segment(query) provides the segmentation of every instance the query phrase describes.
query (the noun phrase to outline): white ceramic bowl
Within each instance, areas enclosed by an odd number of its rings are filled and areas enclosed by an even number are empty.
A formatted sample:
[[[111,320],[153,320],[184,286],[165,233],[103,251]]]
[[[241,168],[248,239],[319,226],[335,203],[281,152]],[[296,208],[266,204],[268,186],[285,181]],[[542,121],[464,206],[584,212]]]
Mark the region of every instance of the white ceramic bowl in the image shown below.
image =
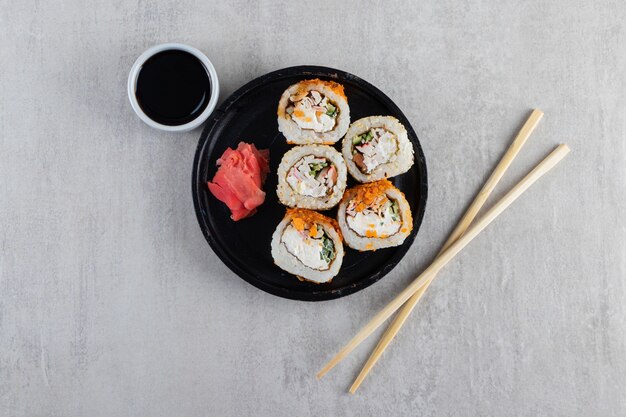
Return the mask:
[[[132,107],[135,112],[143,122],[152,127],[160,130],[172,132],[185,132],[194,129],[205,122],[216,106],[219,96],[219,83],[216,71],[210,60],[202,52],[197,49],[187,45],[176,43],[167,43],[151,47],[139,56],[131,68],[127,84],[128,96]],[[200,60],[204,66],[208,74],[211,86],[211,96],[208,104],[204,111],[195,119],[185,124],[172,126],[159,123],[150,118],[144,113],[139,104],[135,93],[138,75],[145,62],[157,53],[167,50],[181,50],[190,53]]]

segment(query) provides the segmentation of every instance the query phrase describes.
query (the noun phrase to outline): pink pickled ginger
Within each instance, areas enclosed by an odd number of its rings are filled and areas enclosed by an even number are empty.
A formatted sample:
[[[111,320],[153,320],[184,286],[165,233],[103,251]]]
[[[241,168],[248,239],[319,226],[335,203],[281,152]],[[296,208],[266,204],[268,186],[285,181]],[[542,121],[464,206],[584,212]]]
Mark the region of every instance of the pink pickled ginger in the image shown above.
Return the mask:
[[[256,212],[256,208],[264,202],[265,194],[262,188],[269,171],[269,150],[259,150],[252,144],[240,142],[236,150],[228,148],[217,161],[218,169],[212,181],[208,182],[208,188],[215,197],[227,205],[231,212],[231,219],[235,221],[251,216]]]

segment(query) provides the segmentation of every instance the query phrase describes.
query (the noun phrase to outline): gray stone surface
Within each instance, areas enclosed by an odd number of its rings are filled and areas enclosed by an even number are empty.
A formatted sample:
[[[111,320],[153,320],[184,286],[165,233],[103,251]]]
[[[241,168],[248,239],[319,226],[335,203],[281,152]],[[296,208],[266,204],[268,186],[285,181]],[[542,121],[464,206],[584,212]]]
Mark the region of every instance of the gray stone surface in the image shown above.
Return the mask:
[[[0,12],[0,416],[232,416],[409,415],[432,416],[626,416],[626,189],[626,7],[622,1],[493,2],[411,1],[376,2],[366,6],[357,1],[309,2],[113,1],[109,2],[2,0]],[[381,87],[406,113],[418,132],[428,160],[430,195],[423,226],[407,257],[385,280],[357,294],[333,302],[301,303],[267,295],[234,276],[210,250],[197,226],[190,193],[190,172],[199,131],[175,135],[150,130],[130,111],[124,83],[133,60],[149,46],[167,41],[182,41],[198,47],[212,59],[221,78],[224,97],[249,80],[274,69],[297,64],[320,64],[348,70]],[[521,198],[445,269],[356,397],[345,392],[375,342],[370,340],[320,382],[313,377],[322,364],[431,259],[530,111],[536,105],[547,114],[498,191],[499,196],[557,143],[567,142],[573,151],[563,164]]]

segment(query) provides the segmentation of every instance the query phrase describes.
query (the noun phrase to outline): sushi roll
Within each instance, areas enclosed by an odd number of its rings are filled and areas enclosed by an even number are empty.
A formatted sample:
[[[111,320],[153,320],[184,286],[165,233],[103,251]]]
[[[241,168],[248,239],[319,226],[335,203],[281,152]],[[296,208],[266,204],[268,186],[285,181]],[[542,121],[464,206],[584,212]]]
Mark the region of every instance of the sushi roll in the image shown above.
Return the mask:
[[[278,169],[278,183],[277,194],[281,203],[290,207],[326,210],[338,204],[342,197],[346,188],[347,172],[344,160],[340,153],[332,147],[324,145],[308,145],[306,146],[296,146],[284,154]]]
[[[412,230],[413,224],[411,209],[402,192],[395,187],[387,180],[380,181],[359,185],[347,190],[339,206],[338,213],[338,223],[345,241],[349,247],[360,251],[376,250],[401,245]]]
[[[300,279],[320,283],[329,282],[340,270],[344,254],[341,234],[335,220],[313,211],[302,209],[287,209],[286,215],[277,227],[272,237],[271,248],[271,253],[276,265],[282,269],[296,276]]]
[[[350,115],[348,103],[342,85],[335,82],[314,79],[303,81],[290,86],[281,96],[278,107],[278,129],[286,138],[288,143],[301,145],[306,144],[334,144],[345,135],[350,123]]]
[[[372,116],[357,120],[349,128],[343,140],[342,151],[349,173],[358,181],[364,183],[392,177],[408,171],[414,162],[413,146],[409,140],[406,129],[396,118],[388,116]]]

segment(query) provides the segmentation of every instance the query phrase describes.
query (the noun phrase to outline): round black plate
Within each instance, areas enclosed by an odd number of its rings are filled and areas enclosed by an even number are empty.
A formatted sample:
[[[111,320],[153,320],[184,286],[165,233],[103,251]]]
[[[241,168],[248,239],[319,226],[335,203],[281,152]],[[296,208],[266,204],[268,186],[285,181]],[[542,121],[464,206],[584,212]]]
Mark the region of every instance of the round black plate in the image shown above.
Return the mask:
[[[315,301],[334,299],[356,292],[374,283],[393,269],[408,250],[422,221],[427,197],[427,179],[425,159],[416,134],[401,110],[382,92],[367,82],[351,74],[330,68],[314,66],[298,66],[271,72],[248,83],[231,95],[210,117],[200,138],[193,165],[192,189],[195,208],[200,227],[213,250],[228,267],[242,278],[259,288],[272,294],[292,299]],[[276,110],[280,95],[289,86],[299,81],[311,78],[336,81],[344,85],[350,108],[352,121],[370,115],[390,115],[398,118],[406,128],[415,150],[415,164],[410,171],[393,179],[393,183],[404,192],[413,212],[414,225],[412,233],[401,246],[372,252],[360,252],[347,248],[340,273],[329,283],[317,284],[301,281],[274,265],[270,251],[270,244],[273,231],[284,215],[286,209],[278,201],[276,194],[277,168],[283,155],[290,147],[278,131]],[[216,173],[216,161],[228,147],[235,148],[240,141],[252,143],[259,149],[270,149],[270,173],[265,184],[266,200],[254,216],[236,222],[232,221],[227,207],[210,193],[206,184]],[[348,187],[356,182],[349,177]],[[335,211],[324,213],[334,217]],[[340,142],[336,147],[340,150]]]

